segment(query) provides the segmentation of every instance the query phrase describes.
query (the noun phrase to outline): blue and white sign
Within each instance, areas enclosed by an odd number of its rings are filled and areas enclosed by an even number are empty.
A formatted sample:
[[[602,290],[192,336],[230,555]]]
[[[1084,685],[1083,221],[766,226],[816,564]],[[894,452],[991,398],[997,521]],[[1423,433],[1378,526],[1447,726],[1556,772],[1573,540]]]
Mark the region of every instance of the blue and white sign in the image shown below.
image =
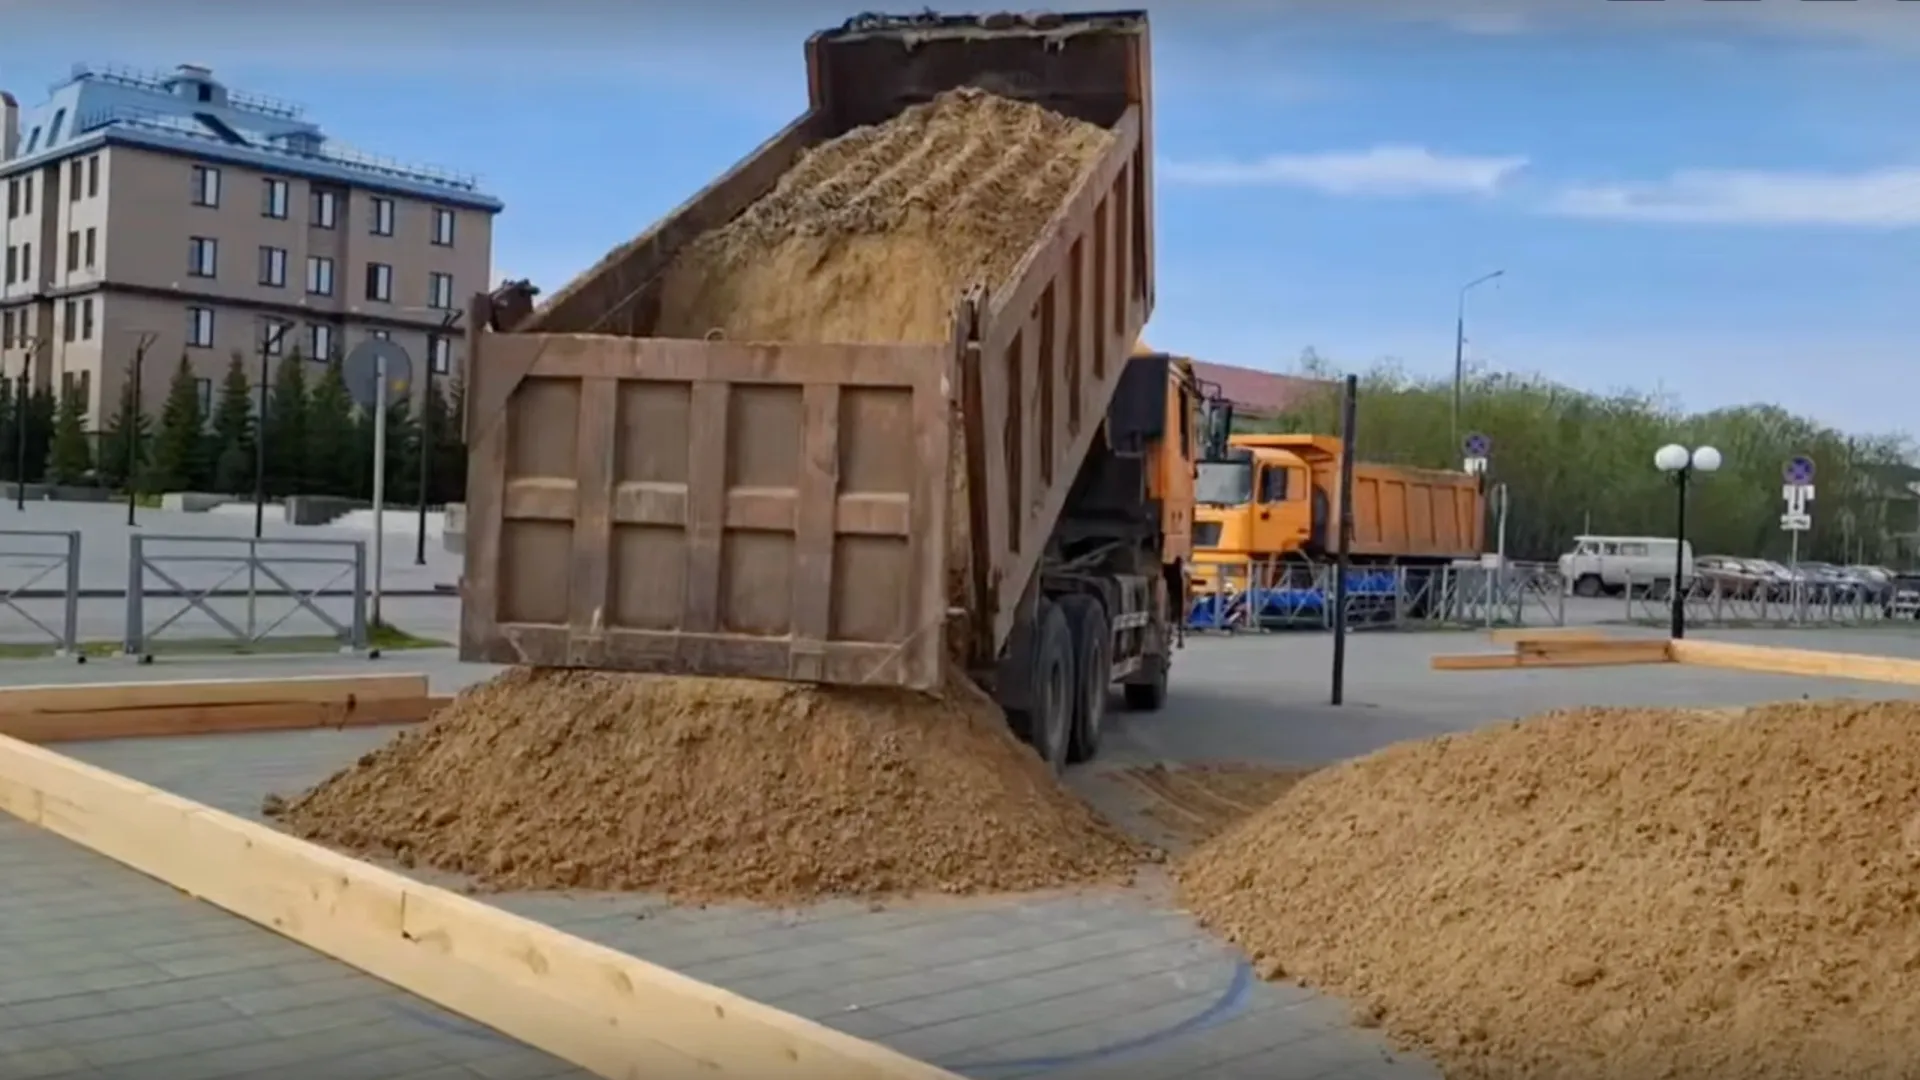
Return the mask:
[[[1491,448],[1491,439],[1483,433],[1470,433],[1463,439],[1462,448],[1464,460],[1464,471],[1478,476],[1486,471]]]
[[[1811,529],[1812,520],[1807,506],[1815,497],[1814,479],[1816,466],[1808,456],[1800,455],[1789,459],[1783,466],[1783,496],[1785,511],[1781,518],[1781,526],[1783,530],[1797,533]]]

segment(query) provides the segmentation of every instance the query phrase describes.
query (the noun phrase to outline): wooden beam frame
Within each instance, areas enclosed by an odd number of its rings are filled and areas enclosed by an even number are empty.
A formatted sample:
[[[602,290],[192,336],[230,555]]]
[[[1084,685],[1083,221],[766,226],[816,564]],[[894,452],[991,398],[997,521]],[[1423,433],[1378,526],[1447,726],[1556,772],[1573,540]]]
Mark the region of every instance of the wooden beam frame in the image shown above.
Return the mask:
[[[420,722],[451,698],[430,695],[427,677],[421,674],[382,674],[376,675],[45,685],[0,688],[0,735],[36,744],[119,738],[176,736],[372,726]]]
[[[446,890],[427,885],[13,738],[0,737],[0,809],[470,1019],[610,1080],[697,1075],[764,1080],[959,1080],[944,1070]]]
[[[1538,637],[1511,637],[1512,651],[1503,653],[1436,655],[1430,661],[1433,670],[1451,671],[1526,668],[1611,666],[1669,662],[1671,658],[1666,639],[1610,638],[1598,633],[1588,634],[1567,633]]]
[[[1920,660],[1864,654],[1843,653],[1701,640],[1685,639],[1670,642],[1670,656],[1679,663],[1775,674],[1822,678],[1846,679],[1908,685],[1920,685]]]

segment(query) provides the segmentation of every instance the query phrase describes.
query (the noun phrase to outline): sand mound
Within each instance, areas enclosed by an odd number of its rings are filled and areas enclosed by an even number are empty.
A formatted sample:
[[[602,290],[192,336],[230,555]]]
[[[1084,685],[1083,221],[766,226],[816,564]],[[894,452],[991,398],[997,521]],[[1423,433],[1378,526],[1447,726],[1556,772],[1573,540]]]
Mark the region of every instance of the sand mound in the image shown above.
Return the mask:
[[[855,129],[810,151],[765,195],[734,221],[699,238],[677,256],[665,275],[656,336],[703,338],[716,331],[727,339],[901,343],[948,340],[954,302],[969,286],[1003,286],[1086,169],[1112,141],[1108,131],[1034,105],[962,88],[908,109],[885,124]]]
[[[656,890],[684,900],[740,899],[776,903],[836,895],[880,895],[933,891],[962,894],[1124,881],[1145,854],[1060,786],[1032,753],[1013,738],[996,708],[969,687],[955,685],[943,703],[886,690],[837,690],[775,683],[518,670],[468,691],[439,715],[277,810],[286,828],[298,835],[350,851],[471,876],[482,888]]]
[[[1742,715],[1604,710],[1574,712],[1388,750],[1311,776],[1268,809],[1206,846],[1180,869],[1184,899],[1206,922],[1247,948],[1270,976],[1287,974],[1350,996],[1391,1031],[1428,1048],[1454,1078],[1913,1077],[1920,1058],[1920,702],[1838,702],[1768,706]]]

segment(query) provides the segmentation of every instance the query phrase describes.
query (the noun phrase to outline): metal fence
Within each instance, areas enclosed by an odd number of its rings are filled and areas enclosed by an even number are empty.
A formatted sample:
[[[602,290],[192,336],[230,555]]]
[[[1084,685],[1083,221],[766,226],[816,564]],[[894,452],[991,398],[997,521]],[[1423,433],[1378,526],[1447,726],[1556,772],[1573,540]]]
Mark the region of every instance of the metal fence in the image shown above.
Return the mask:
[[[1890,590],[1814,586],[1800,583],[1780,586],[1733,587],[1721,581],[1695,577],[1685,589],[1682,597],[1687,625],[1734,627],[1765,626],[1853,626],[1914,618],[1905,605],[1898,604]],[[1665,626],[1671,618],[1670,576],[1636,583],[1630,577],[1621,595],[1626,621]]]
[[[84,659],[79,650],[79,618],[81,534],[77,531],[7,530],[0,530],[0,573],[6,573],[4,583],[0,583],[0,631],[10,644],[52,644],[57,655]],[[58,603],[59,615],[43,609],[44,619],[28,608],[29,604]],[[29,638],[24,642],[13,641],[16,630]]]
[[[1349,568],[1346,584],[1346,622],[1352,628],[1561,625],[1566,621],[1566,588],[1555,565],[1511,562],[1495,567],[1473,564],[1434,567],[1376,566]],[[1288,558],[1209,566],[1205,585],[1188,598],[1187,629],[1225,632],[1295,629],[1330,629],[1334,622],[1336,566]]]
[[[265,539],[177,535],[134,535],[130,542],[126,604],[124,651],[129,656],[150,657],[161,634],[195,615],[241,646],[257,646],[285,627],[291,630],[283,637],[331,638],[345,651],[365,651],[370,640],[367,616],[368,570],[365,543],[355,539]],[[178,609],[149,626],[150,607],[169,599],[181,601]],[[344,600],[344,611],[329,611],[322,600]]]

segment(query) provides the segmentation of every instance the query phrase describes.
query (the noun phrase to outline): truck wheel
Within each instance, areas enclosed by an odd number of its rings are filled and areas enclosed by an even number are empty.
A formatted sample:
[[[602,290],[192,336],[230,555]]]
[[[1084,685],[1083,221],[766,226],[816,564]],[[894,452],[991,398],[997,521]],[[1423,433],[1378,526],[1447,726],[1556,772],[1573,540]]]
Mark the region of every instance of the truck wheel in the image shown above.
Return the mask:
[[[1056,774],[1064,769],[1071,739],[1076,697],[1073,636],[1066,617],[1058,605],[1043,600],[1037,615],[1033,643],[1033,664],[1030,687],[1031,709],[1009,712],[1009,718],[1016,732],[1027,741]]]
[[[1598,576],[1589,574],[1581,577],[1575,582],[1574,591],[1576,595],[1586,598],[1592,598],[1599,597],[1604,591],[1603,583]]]
[[[1073,637],[1077,690],[1066,760],[1074,764],[1089,761],[1097,755],[1102,737],[1107,696],[1111,678],[1112,633],[1103,605],[1093,597],[1082,594],[1070,594],[1059,601]]]
[[[1148,675],[1146,681],[1135,683],[1130,682],[1124,686],[1124,698],[1129,711],[1155,712],[1163,707],[1167,696],[1169,658],[1148,656],[1142,661]]]

